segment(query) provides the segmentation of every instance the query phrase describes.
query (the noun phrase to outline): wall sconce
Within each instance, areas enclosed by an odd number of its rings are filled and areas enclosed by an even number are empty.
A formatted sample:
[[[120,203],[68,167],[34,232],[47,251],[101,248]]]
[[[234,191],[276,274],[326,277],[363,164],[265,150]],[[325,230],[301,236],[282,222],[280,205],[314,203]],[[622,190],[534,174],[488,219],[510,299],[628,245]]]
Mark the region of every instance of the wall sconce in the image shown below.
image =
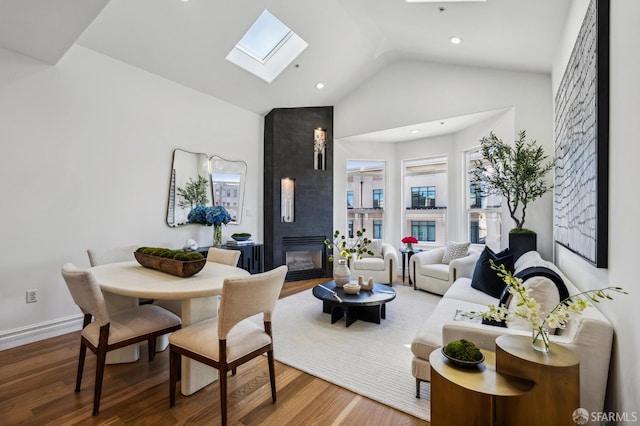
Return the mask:
[[[281,179],[281,222],[287,223],[291,223],[295,221],[295,179],[286,177]]]
[[[314,170],[326,170],[326,155],[325,155],[327,139],[327,133],[325,129],[319,127],[314,129]]]

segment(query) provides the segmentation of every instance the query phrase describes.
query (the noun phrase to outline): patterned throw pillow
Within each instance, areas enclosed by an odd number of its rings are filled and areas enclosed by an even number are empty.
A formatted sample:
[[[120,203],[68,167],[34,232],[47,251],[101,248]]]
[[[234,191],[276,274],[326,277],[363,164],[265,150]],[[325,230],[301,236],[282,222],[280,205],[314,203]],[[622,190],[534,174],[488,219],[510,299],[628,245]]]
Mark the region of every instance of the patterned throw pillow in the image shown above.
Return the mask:
[[[367,249],[373,252],[373,255],[369,255],[368,253],[364,253],[362,256],[363,258],[367,257],[371,257],[382,258],[382,240],[380,239],[374,239],[367,247]]]
[[[467,256],[467,252],[471,242],[462,243],[448,242],[445,247],[444,255],[441,263],[448,264],[453,260]]]

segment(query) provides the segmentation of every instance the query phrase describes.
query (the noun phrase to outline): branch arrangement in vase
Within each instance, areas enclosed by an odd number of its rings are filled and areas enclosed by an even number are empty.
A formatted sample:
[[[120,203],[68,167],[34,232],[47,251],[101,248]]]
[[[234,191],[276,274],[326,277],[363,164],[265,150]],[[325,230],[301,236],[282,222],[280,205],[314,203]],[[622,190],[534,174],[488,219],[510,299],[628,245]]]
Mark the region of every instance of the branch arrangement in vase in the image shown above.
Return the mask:
[[[374,255],[374,253],[366,247],[373,241],[364,236],[366,229],[356,231],[356,237],[347,239],[345,235],[341,234],[339,230],[336,230],[333,235],[333,240],[325,239],[324,242],[327,247],[331,252],[328,259],[332,263],[334,259],[334,249],[338,250],[338,256],[343,259],[348,260],[352,259],[354,256],[361,260],[363,254]]]

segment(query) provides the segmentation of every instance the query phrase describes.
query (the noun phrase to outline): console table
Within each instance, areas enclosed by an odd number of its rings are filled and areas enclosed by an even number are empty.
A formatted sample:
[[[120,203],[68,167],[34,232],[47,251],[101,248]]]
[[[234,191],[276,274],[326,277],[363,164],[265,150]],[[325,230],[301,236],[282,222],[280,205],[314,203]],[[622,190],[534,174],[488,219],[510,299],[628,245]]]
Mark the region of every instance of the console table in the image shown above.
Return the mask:
[[[226,244],[218,247],[218,248],[230,250],[239,250],[241,253],[237,266],[248,271],[252,274],[260,273],[264,272],[264,253],[263,244],[259,243],[253,243],[255,244],[247,245],[232,246]],[[206,257],[210,246],[200,247],[196,250],[201,253]]]

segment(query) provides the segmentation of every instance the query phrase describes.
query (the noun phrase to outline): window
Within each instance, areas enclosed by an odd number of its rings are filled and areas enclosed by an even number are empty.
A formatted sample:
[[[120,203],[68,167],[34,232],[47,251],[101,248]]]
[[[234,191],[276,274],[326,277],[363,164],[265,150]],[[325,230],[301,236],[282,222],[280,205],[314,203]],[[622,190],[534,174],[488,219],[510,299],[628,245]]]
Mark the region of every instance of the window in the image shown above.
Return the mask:
[[[426,187],[411,187],[411,209],[432,208],[436,206],[436,186],[430,186]]]
[[[446,222],[448,190],[448,160],[446,156],[435,156],[403,161],[403,201],[405,208],[403,214],[403,235],[411,234],[421,242],[428,242],[434,245],[444,245],[446,241]]]
[[[381,239],[383,238],[382,233],[382,221],[380,220],[374,220],[373,223],[373,239]]]
[[[348,208],[352,209],[354,205],[354,194],[352,190],[348,191],[347,192],[347,208]]]
[[[347,224],[353,232],[360,230],[366,230],[365,235],[368,239],[378,238],[383,235],[384,223],[384,195],[386,163],[382,161],[356,160],[347,160],[346,188],[347,192]]]
[[[482,162],[484,161],[478,147],[465,153],[466,175],[466,190],[469,195],[466,208],[467,210],[467,220],[469,232],[469,241],[474,244],[485,244],[495,251],[500,250],[501,226],[501,197],[497,195],[492,195],[486,194],[484,182],[472,182],[470,172]]]
[[[354,238],[354,222],[353,220],[349,220],[348,223],[348,237],[350,238]]]
[[[384,201],[383,190],[381,189],[374,189],[373,192],[373,208],[376,209],[382,209],[384,206]]]
[[[436,221],[411,221],[411,235],[415,237],[420,241],[435,242],[436,240]]]

